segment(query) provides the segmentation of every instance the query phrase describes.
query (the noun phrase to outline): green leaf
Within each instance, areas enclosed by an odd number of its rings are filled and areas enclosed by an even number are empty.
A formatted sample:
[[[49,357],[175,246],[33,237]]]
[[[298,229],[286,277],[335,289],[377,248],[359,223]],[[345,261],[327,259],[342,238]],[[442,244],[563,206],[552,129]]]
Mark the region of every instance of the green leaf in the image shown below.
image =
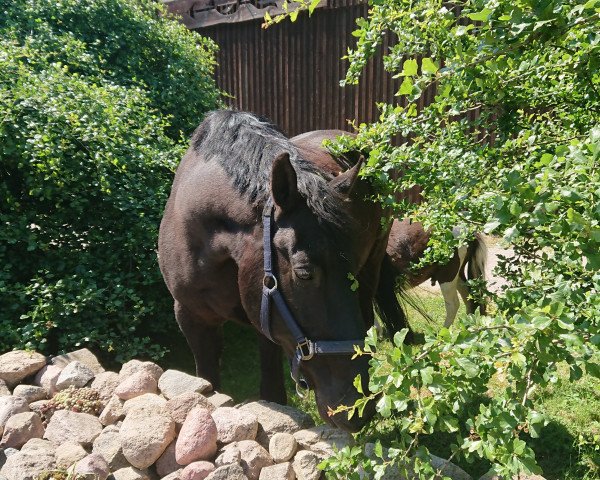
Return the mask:
[[[454,359],[458,364],[464,371],[467,378],[473,378],[477,376],[479,372],[479,369],[477,365],[467,358],[463,357],[458,357]]]
[[[412,92],[413,84],[412,80],[408,77],[406,77],[403,81],[400,88],[398,93],[401,95],[408,95]]]
[[[413,59],[407,59],[406,61],[405,59],[403,66],[402,75],[407,76],[413,76],[417,74],[418,67],[417,60]]]
[[[472,13],[467,15],[471,20],[476,21],[480,21],[485,22],[493,11],[489,8],[485,8],[479,12],[475,13]]]
[[[439,67],[434,62],[431,58],[426,57],[422,59],[422,67],[421,65],[422,72],[427,73],[434,74],[438,71]]]

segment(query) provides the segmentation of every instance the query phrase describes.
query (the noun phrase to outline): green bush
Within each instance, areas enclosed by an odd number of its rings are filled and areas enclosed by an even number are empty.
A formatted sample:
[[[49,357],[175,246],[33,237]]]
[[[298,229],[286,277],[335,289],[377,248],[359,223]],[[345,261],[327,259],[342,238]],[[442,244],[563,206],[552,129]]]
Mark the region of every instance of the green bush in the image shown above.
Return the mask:
[[[50,353],[83,345],[114,354],[120,360],[137,355],[156,356],[162,351],[146,337],[173,325],[171,303],[158,269],[155,250],[158,226],[176,165],[185,147],[183,139],[198,124],[204,111],[215,106],[219,92],[210,76],[214,63],[212,45],[169,19],[156,16],[157,6],[150,1],[104,0],[86,2],[78,0],[29,2],[20,0],[3,7],[0,23],[0,306],[0,352],[13,348],[31,348]]]

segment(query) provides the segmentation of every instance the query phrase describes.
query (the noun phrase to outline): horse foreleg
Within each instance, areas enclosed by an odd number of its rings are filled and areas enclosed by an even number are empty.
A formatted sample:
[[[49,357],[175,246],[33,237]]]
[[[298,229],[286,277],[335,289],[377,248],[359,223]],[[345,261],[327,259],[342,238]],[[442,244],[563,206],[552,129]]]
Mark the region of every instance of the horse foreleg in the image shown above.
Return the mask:
[[[465,279],[461,275],[457,281],[457,288],[459,293],[465,304],[467,314],[471,314],[475,312],[476,306],[474,300],[470,296],[470,291]]]
[[[220,389],[220,361],[223,345],[223,333],[221,325],[208,325],[200,318],[178,302],[175,302],[175,313],[178,324],[186,339],[194,357],[196,369],[196,375],[211,382],[214,389]]]
[[[446,317],[444,325],[445,327],[449,327],[453,322],[455,318],[459,308],[459,303],[457,279],[456,277],[453,281],[444,283],[440,283],[440,288],[444,299],[446,311]]]
[[[284,384],[284,375],[282,350],[280,346],[272,342],[263,335],[258,333],[261,371],[260,390],[260,395],[261,399],[285,405],[287,402],[287,397]]]

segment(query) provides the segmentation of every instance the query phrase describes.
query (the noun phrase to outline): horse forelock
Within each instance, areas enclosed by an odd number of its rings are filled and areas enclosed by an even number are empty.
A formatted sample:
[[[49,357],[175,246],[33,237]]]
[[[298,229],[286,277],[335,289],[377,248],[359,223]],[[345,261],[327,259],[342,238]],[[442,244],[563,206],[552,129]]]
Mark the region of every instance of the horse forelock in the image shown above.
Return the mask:
[[[283,152],[287,152],[297,175],[299,193],[306,201],[308,207],[326,228],[332,228],[336,232],[352,230],[353,220],[348,213],[345,199],[328,185],[328,179],[314,164],[301,157],[298,150],[280,130],[268,120],[249,113],[230,110],[220,110],[209,113],[196,130],[192,138],[191,145],[204,161],[217,161],[230,177],[235,188],[243,195],[247,195],[251,203],[261,208],[270,196],[270,178],[274,159]]]

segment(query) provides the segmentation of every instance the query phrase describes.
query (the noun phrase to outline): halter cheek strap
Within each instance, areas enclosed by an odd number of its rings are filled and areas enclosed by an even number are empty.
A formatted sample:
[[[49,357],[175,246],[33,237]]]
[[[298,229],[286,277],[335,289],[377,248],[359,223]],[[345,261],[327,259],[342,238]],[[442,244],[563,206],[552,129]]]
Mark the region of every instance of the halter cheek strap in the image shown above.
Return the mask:
[[[262,217],[263,223],[264,270],[260,317],[260,329],[265,336],[275,343],[272,337],[270,324],[271,316],[271,307],[273,303],[296,342],[295,354],[291,360],[291,375],[297,385],[307,389],[306,381],[299,374],[300,362],[310,360],[316,355],[346,355],[355,353],[355,346],[363,345],[363,340],[319,341],[309,340],[303,332],[295,319],[278,287],[277,278],[273,270],[272,259],[272,230],[274,206],[271,197],[265,204]]]

